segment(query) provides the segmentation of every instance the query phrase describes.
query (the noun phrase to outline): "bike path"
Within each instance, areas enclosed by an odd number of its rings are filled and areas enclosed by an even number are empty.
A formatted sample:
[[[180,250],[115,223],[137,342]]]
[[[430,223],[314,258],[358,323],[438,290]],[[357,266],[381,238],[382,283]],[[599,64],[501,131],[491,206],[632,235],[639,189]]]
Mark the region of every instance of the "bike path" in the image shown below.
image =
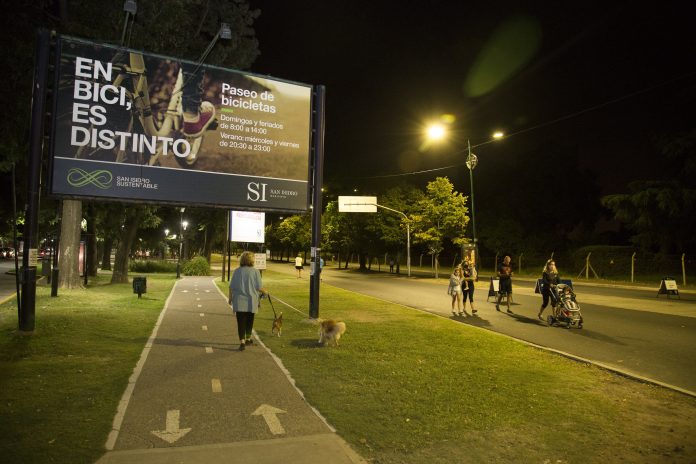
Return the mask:
[[[364,462],[317,412],[307,403],[270,352],[256,338],[254,345],[240,353],[236,329],[236,319],[211,277],[186,277],[176,283],[121,402],[107,446],[108,452],[96,463],[101,464],[178,462],[185,463],[308,463],[330,462],[339,464]]]

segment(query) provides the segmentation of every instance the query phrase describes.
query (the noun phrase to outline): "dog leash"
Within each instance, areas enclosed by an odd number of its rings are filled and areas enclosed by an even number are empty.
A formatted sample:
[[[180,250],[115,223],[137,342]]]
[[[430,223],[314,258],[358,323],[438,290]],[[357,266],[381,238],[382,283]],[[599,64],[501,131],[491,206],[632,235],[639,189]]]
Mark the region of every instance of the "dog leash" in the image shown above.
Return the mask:
[[[272,302],[270,293],[266,293],[268,300],[271,306],[272,310],[274,314],[274,318],[278,319],[277,318],[277,315]]]

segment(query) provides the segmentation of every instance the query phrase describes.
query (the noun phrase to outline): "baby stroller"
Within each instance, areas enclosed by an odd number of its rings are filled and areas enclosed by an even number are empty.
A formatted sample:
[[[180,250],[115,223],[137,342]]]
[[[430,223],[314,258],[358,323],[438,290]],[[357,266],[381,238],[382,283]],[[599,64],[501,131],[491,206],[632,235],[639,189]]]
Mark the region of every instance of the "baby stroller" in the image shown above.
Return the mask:
[[[583,323],[583,318],[581,314],[580,307],[577,302],[575,294],[570,286],[565,284],[552,285],[550,294],[553,306],[553,313],[547,317],[548,326],[559,326],[563,324],[569,329],[574,325],[581,330]]]

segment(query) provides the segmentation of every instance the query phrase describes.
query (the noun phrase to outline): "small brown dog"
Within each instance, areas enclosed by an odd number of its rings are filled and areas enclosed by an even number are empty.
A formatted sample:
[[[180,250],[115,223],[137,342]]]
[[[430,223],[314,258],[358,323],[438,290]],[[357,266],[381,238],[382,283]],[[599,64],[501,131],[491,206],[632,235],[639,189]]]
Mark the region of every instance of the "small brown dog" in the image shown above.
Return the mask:
[[[339,322],[332,320],[325,320],[320,322],[319,331],[319,337],[318,344],[325,345],[332,341],[337,347],[339,344],[339,340],[346,330],[346,324],[343,322]]]
[[[272,334],[276,334],[279,338],[281,336],[283,320],[283,313],[281,312],[278,316],[274,318],[272,325]]]

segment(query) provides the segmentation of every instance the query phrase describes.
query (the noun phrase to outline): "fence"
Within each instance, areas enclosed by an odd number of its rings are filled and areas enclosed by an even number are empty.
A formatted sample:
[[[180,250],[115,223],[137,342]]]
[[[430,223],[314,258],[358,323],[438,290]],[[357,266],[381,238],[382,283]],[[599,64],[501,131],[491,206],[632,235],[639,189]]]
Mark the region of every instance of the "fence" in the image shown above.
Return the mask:
[[[642,281],[659,283],[662,278],[671,277],[684,286],[690,282],[694,284],[696,277],[696,255],[679,254],[671,255],[636,251],[629,247],[585,247],[573,252],[553,253],[553,259],[562,275],[572,278],[596,278],[631,282]],[[552,254],[521,253],[511,256],[513,265],[517,273],[535,275],[541,273],[546,262]],[[490,272],[494,272],[496,264],[502,261],[503,256],[481,256],[481,269]]]
[[[689,255],[685,253],[673,255],[635,251],[631,247],[598,246],[582,248],[574,251],[541,253],[521,253],[511,255],[514,271],[519,275],[540,276],[546,261],[553,257],[562,276],[569,278],[586,277],[631,282],[646,282],[657,283],[666,276],[672,278],[683,286],[696,283],[696,254]],[[398,256],[384,254],[371,256],[366,264],[370,269],[379,271],[388,270],[390,257],[396,259],[403,273],[406,266],[406,256],[402,254]],[[494,274],[505,255],[479,255],[479,274]],[[359,264],[359,255],[353,252],[348,256],[337,253],[322,253],[328,265],[345,266],[346,259],[351,267]],[[435,258],[431,255],[418,253],[411,256],[413,269],[435,272]],[[457,254],[452,255],[439,255],[438,264],[440,274],[448,274],[454,266],[460,262],[462,258]],[[272,258],[276,259],[284,257],[272,253]]]

